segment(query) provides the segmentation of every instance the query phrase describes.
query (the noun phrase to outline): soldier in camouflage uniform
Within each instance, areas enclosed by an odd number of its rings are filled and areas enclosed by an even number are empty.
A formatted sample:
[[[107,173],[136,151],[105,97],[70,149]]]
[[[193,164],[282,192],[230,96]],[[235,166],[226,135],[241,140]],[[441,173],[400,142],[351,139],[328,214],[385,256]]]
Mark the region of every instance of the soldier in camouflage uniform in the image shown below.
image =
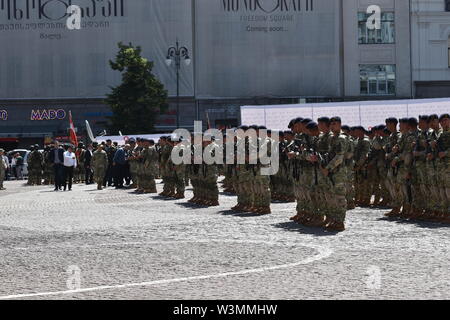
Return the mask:
[[[424,212],[429,201],[429,192],[427,189],[427,171],[426,160],[428,148],[428,131],[429,127],[428,116],[419,116],[419,129],[416,124],[414,127],[410,122],[411,132],[414,136],[414,141],[411,141],[413,150],[413,162],[411,170],[411,181],[413,198],[412,209],[408,217],[414,219],[419,219],[423,218]]]
[[[253,192],[254,196],[254,202],[252,206],[252,212],[262,214],[267,214],[271,213],[270,205],[271,201],[270,180],[270,176],[261,174],[261,168],[267,168],[269,164],[263,164],[260,160],[257,153],[255,161],[256,160],[257,164],[253,166],[253,171],[254,177],[252,187]],[[257,141],[255,141],[255,145],[257,142],[257,149],[264,151],[269,158],[271,154],[272,143],[275,143],[270,137],[272,131],[265,129],[267,128],[263,126],[259,126],[257,129]],[[266,136],[261,135],[263,130],[266,130],[267,134]]]
[[[397,197],[402,201],[402,209],[398,216],[402,217],[406,217],[409,215],[412,208],[411,174],[413,162],[413,148],[415,140],[414,134],[410,131],[409,118],[402,118],[400,121],[400,133],[397,145],[393,147],[394,158],[390,165],[397,171],[397,177],[396,181],[397,185],[396,190],[398,190]],[[416,124],[417,120],[415,120]]]
[[[202,197],[201,172],[202,162],[201,151],[200,155],[197,159],[195,150],[199,149],[202,150],[202,146],[198,144],[191,143],[191,163],[188,167],[189,172],[189,176],[193,189],[193,197],[188,202],[197,204],[201,204],[203,201]]]
[[[283,163],[280,163],[281,177],[281,182],[282,186],[281,187],[283,200],[287,202],[295,202],[296,200],[294,189],[294,185],[292,173],[292,166],[291,168],[292,163],[287,156],[287,154],[289,151],[289,146],[294,140],[294,133],[291,131],[284,131],[285,142],[286,140],[285,151],[286,155],[283,158]]]
[[[332,201],[331,202],[332,196],[332,185],[331,181],[329,177],[323,175],[321,171],[318,175],[318,185],[316,189],[316,196],[318,200],[318,204],[319,213],[325,217],[326,219],[322,225],[322,226],[326,226],[329,221],[327,217],[331,215],[333,210]],[[322,117],[318,119],[318,127],[320,134],[317,141],[317,154],[322,155],[326,155],[330,147],[331,137],[332,139],[332,133],[330,127],[330,118],[326,117]]]
[[[332,183],[332,188],[331,193],[332,197],[331,201],[333,206],[327,217],[328,222],[326,226],[326,230],[337,231],[341,231],[345,230],[345,219],[347,208],[346,191],[347,193],[346,184],[347,174],[344,162],[345,158],[345,154],[348,149],[347,139],[341,130],[341,121],[340,117],[335,117],[330,119],[330,128],[333,134],[330,140],[330,144],[327,156],[327,165],[321,169],[324,176],[328,177]]]
[[[33,147],[32,145],[32,151],[29,156],[28,159],[28,185],[41,185],[42,183],[43,158],[43,154],[39,151],[39,147],[38,145],[34,145]]]
[[[142,165],[140,169],[140,187],[143,193],[157,193],[155,179],[157,172],[158,161],[159,159],[157,152],[154,146],[154,141],[146,139],[141,139],[143,149],[140,155]]]
[[[185,191],[186,164],[183,163],[179,164],[174,164],[171,158],[169,158],[168,165],[169,170],[170,174],[169,187],[170,193],[167,195],[176,199],[182,199],[186,196],[184,195]],[[169,143],[171,143],[173,148],[178,151],[181,158],[185,152],[189,152],[183,145],[180,140],[175,140],[169,139]]]
[[[144,191],[143,185],[144,173],[143,146],[143,142],[141,138],[137,138],[136,141],[137,146],[135,148],[133,152],[133,155],[132,160],[135,166],[136,172],[136,192],[139,193],[143,193]]]
[[[354,183],[355,183],[353,167],[354,169],[354,159],[353,161],[355,145],[355,140],[352,135],[353,132],[349,126],[343,126],[342,130],[344,134],[347,138],[347,145],[348,147],[345,154],[344,164],[346,168],[346,171],[348,175],[346,183],[347,193],[346,197],[347,199],[348,210],[355,209],[356,205],[355,204],[355,188]]]
[[[137,188],[137,181],[138,161],[139,163],[138,156],[139,152],[137,148],[136,140],[132,138],[132,139],[127,140],[130,146],[130,153],[128,157],[129,168],[131,180],[132,182],[129,188]]]
[[[390,201],[389,206],[393,209],[385,216],[395,216],[399,214],[402,205],[401,200],[397,195],[400,191],[396,190],[397,187],[396,180],[397,172],[396,168],[392,167],[391,163],[394,157],[393,149],[398,143],[399,137],[399,133],[397,130],[398,120],[395,118],[389,118],[385,120],[386,126],[390,133],[388,137],[386,137],[386,143],[384,144],[385,158],[387,170],[387,174],[385,182],[387,188],[390,195]]]
[[[290,219],[300,223],[304,223],[313,216],[312,212],[308,212],[308,197],[307,199],[309,185],[308,182],[310,180],[308,176],[304,171],[305,169],[309,174],[311,170],[311,164],[306,161],[301,153],[301,148],[306,145],[309,138],[306,132],[306,125],[313,120],[309,119],[298,118],[293,121],[293,131],[295,135],[295,143],[291,146],[292,150],[288,154],[289,159],[292,161],[292,169],[294,185],[294,189],[297,202],[296,211],[298,214]]]
[[[285,171],[285,167],[287,164],[287,156],[285,152],[285,149],[287,145],[284,136],[284,131],[278,131],[279,139],[279,145],[280,143],[279,152],[279,168],[278,172],[271,176],[270,177],[270,184],[271,196],[272,200],[281,201],[286,201],[286,199],[283,190],[283,176]]]
[[[436,163],[437,169],[437,177],[438,175],[437,183],[440,195],[440,203],[438,211],[441,213],[441,221],[443,222],[450,223],[450,118],[449,114],[443,114],[439,120],[443,131],[439,135],[436,143],[437,155]]]
[[[204,158],[203,162],[200,167],[199,178],[198,182],[200,187],[199,200],[197,203],[208,206],[219,206],[219,190],[217,185],[217,181],[219,173],[218,166],[216,163],[210,164],[206,163]],[[218,151],[218,146],[215,142],[211,141],[203,141],[203,148],[205,154],[210,154],[213,160],[215,155]]]
[[[169,143],[170,137],[161,137],[160,143],[161,147],[160,154],[160,170],[163,181],[164,186],[163,187],[163,192],[160,193],[161,196],[169,196],[171,193],[170,187],[171,183],[171,174],[170,170],[168,166],[171,155],[172,149],[172,145]]]
[[[365,177],[366,169],[366,164],[370,150],[370,143],[369,139],[365,135],[365,129],[361,126],[355,128],[356,143],[354,157],[355,166],[354,164],[355,184],[355,199],[356,205],[364,204],[365,200],[365,189],[364,191],[366,176]]]
[[[318,125],[316,122],[311,122],[306,125],[305,129],[308,136],[307,137],[306,143],[301,149],[302,158],[306,161],[303,172],[305,182],[309,183],[307,188],[304,188],[307,192],[305,196],[308,204],[307,211],[309,213],[308,217],[303,220],[303,223],[308,226],[315,227],[319,227],[324,226],[326,213],[322,208],[321,203],[322,199],[321,190],[320,192],[321,187],[319,182],[321,173],[320,170],[320,160],[318,156],[320,133]]]
[[[234,167],[234,163],[226,163],[232,161],[227,161],[226,157],[226,153],[224,152],[223,174],[223,176],[224,174],[223,184],[224,192],[227,192],[232,194],[236,194],[236,191],[234,190],[233,177],[233,173],[235,172]],[[223,140],[223,145],[226,146],[227,142],[227,133],[226,131]]]
[[[3,158],[4,154],[4,149],[0,149],[0,191],[5,189],[3,185],[3,183],[5,179],[7,167],[7,164]]]
[[[92,145],[98,149],[93,153],[92,160],[92,166],[94,173],[94,180],[97,185],[97,190],[103,190],[102,186],[104,181],[104,179],[108,165],[108,158],[107,153],[103,150],[103,146],[102,145],[98,145],[95,143]]]
[[[249,138],[245,136],[249,129],[250,128],[246,126],[242,126],[238,129],[244,133],[244,135],[240,137],[236,138],[236,148],[237,152],[236,155],[241,152],[244,152],[245,163],[240,163],[236,162],[235,171],[236,169],[236,176],[234,180],[234,187],[237,193],[237,198],[238,204],[231,209],[235,211],[251,212],[254,202],[254,195],[252,192],[252,180],[254,176],[253,171],[252,165],[249,164]],[[237,161],[239,157],[235,160]]]
[[[439,116],[435,114],[429,116],[429,129],[427,133],[427,143],[428,147],[426,157],[426,172],[425,179],[426,188],[429,192],[429,199],[425,206],[427,206],[424,213],[424,216],[427,220],[442,221],[443,213],[440,209],[442,201],[441,200],[438,184],[438,163],[437,163],[439,151],[437,147],[437,142],[443,131],[440,127]]]

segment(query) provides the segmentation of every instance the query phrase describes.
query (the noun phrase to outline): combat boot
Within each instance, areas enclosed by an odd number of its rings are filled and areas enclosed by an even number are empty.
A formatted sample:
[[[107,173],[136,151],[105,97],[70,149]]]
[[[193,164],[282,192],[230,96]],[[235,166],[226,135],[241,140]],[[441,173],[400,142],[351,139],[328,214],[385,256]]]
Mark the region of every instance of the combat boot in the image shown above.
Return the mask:
[[[326,228],[327,230],[331,231],[340,232],[345,231],[345,226],[344,222],[333,221],[333,222],[327,225]]]
[[[243,206],[241,205],[243,204],[238,203],[238,204],[230,209],[233,211],[241,211]]]
[[[179,199],[184,199],[185,197],[184,193],[176,193],[174,196],[174,198]]]
[[[356,208],[356,204],[353,202],[349,202],[347,206],[347,210],[352,210]]]
[[[259,211],[260,214],[271,214],[271,208],[269,207],[262,207]]]
[[[393,208],[390,212],[385,214],[386,217],[390,217],[391,218],[396,217],[398,216],[400,212],[400,208],[398,207],[394,207],[396,208]]]
[[[403,204],[402,209],[398,216],[402,219],[408,218],[407,217],[408,213],[409,215],[410,205],[408,204]]]
[[[190,203],[195,203],[196,199],[195,195],[194,197],[188,200],[187,202]]]
[[[212,200],[210,204],[210,206],[219,206],[220,205],[218,200]]]

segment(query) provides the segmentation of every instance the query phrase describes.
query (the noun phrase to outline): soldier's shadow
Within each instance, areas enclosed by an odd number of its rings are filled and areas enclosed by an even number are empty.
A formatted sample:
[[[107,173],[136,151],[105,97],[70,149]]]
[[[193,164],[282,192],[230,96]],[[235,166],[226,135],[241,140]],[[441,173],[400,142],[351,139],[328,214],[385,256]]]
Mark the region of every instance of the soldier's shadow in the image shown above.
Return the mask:
[[[295,222],[291,221],[287,222],[284,222],[271,225],[276,228],[285,229],[283,230],[294,232],[298,232],[304,234],[308,234],[318,236],[334,236],[338,234],[340,232],[327,231],[321,228],[316,228],[304,226]]]
[[[185,202],[182,202],[178,203],[174,203],[177,205],[185,208],[194,210],[195,209],[199,209],[210,208],[207,206],[201,205],[193,203]]]
[[[176,199],[168,197],[161,196],[157,195],[151,196],[151,198],[155,200],[169,201],[173,202],[174,201],[180,200],[181,199]],[[130,194],[136,194],[138,195],[143,193],[133,193],[133,192]]]
[[[266,215],[262,214],[245,212],[239,212],[231,210],[221,210],[223,211],[219,211],[218,213],[225,216],[229,216],[244,217],[262,217]]]
[[[405,224],[414,225],[417,227],[425,229],[437,229],[450,228],[450,224],[442,224],[437,222],[425,221],[398,219],[388,219],[386,220],[391,221],[400,224]],[[385,220],[382,218],[378,220]]]

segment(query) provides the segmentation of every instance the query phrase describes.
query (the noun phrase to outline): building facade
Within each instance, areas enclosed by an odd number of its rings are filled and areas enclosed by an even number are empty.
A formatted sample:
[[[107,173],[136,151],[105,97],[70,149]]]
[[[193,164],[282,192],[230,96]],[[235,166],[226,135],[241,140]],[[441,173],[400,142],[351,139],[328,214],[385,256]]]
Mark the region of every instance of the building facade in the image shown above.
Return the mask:
[[[411,12],[412,22],[411,26],[412,30],[412,71],[414,83],[414,96],[418,98],[439,97],[450,97],[450,0],[412,0],[412,8]]]
[[[116,56],[118,42],[131,43],[142,47],[144,56],[154,62],[154,72],[169,91],[170,111],[160,116],[156,129],[161,132],[171,131],[176,127],[178,118],[182,127],[191,128],[195,119],[208,121],[213,125],[237,125],[239,121],[239,109],[242,105],[340,101],[348,100],[409,98],[413,96],[413,76],[411,72],[411,35],[410,1],[402,0],[117,0],[92,1],[83,0],[0,0],[0,42],[5,49],[4,54],[0,56],[0,138],[19,138],[25,142],[66,134],[68,126],[67,114],[71,110],[79,135],[85,136],[85,120],[89,121],[95,134],[105,129],[111,110],[102,102],[110,87],[120,83],[120,74],[110,69],[108,61]],[[188,49],[192,62],[189,66],[181,64],[178,100],[174,65],[166,66],[167,50],[177,42]],[[67,8],[71,4],[81,6],[81,30],[67,30],[66,23],[68,17]],[[367,24],[375,12],[367,9],[374,4],[380,8],[380,27],[374,31]],[[423,77],[416,81],[428,80]]]

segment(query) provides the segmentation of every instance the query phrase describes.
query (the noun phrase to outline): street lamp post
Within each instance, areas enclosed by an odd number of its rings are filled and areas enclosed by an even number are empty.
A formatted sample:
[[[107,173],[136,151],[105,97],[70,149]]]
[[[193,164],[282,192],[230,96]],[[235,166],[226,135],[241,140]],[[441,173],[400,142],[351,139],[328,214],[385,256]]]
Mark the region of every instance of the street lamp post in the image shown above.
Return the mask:
[[[172,61],[175,61],[176,72],[177,102],[177,110],[176,123],[178,129],[180,127],[179,118],[179,75],[181,67],[181,59],[184,59],[186,66],[189,66],[191,62],[188,49],[185,47],[179,47],[178,39],[176,42],[176,46],[173,46],[168,49],[166,60],[166,63],[168,67],[172,64]]]

